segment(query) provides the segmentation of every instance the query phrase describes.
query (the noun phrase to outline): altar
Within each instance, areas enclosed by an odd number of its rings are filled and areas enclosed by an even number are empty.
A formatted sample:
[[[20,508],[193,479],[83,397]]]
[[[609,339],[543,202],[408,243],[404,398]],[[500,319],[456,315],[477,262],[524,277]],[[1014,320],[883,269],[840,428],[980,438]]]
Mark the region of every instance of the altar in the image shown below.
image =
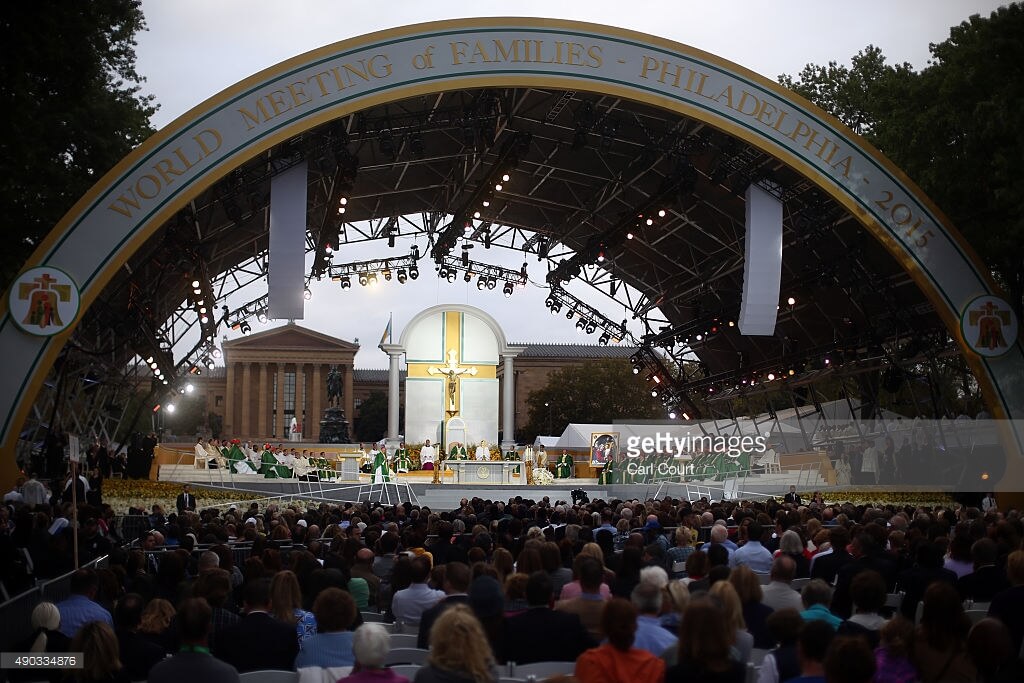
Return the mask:
[[[523,465],[523,461],[486,461],[464,460],[449,460],[444,462],[444,466],[455,473],[455,483],[470,484],[513,484],[513,474],[517,468]]]
[[[359,471],[364,455],[360,452],[343,452],[335,454],[335,469],[338,482],[359,482]]]

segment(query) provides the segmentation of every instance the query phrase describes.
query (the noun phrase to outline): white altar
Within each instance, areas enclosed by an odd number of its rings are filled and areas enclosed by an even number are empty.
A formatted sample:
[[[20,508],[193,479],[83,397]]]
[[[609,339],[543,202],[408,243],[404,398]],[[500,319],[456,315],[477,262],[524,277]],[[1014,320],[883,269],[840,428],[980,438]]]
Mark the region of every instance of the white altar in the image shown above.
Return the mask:
[[[337,473],[337,481],[342,482],[359,482],[359,469],[363,459],[363,454],[358,452],[342,452],[335,455],[335,469]]]
[[[451,460],[445,462],[445,467],[455,472],[455,483],[488,484],[508,484],[513,482],[512,476],[516,468],[523,465],[523,461],[484,461],[462,460]]]

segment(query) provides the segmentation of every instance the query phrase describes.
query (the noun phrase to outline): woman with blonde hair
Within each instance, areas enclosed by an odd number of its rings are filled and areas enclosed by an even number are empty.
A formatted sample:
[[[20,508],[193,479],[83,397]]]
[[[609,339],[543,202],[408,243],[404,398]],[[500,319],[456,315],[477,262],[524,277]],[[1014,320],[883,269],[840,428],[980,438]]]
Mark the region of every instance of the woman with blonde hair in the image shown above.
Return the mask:
[[[419,669],[414,679],[415,683],[495,683],[498,679],[492,650],[481,625],[468,606],[457,604],[445,609],[435,622],[430,631],[430,647],[426,665]]]
[[[314,614],[302,609],[302,594],[297,578],[291,570],[284,570],[275,574],[272,580],[270,589],[271,607],[271,615],[281,621],[295,626],[299,647],[302,648],[303,641],[317,633],[317,623]]]
[[[86,666],[75,672],[74,680],[80,683],[128,683],[131,679],[121,663],[118,640],[112,628],[104,622],[92,621],[82,626],[71,641],[70,651],[82,653]]]
[[[600,591],[603,598],[607,601],[611,596],[610,586],[615,581],[615,573],[606,567],[604,562],[605,556],[600,546],[593,542],[587,542],[574,559],[574,580],[563,587],[559,599],[564,600],[575,598],[580,596],[582,592],[579,581],[579,577],[575,570],[576,561],[584,557],[591,557],[600,562],[603,569],[603,580]]]
[[[160,598],[153,598],[146,606],[142,613],[138,632],[145,638],[158,645],[168,652],[173,651],[173,635],[168,628],[176,612],[172,604],[167,600]]]
[[[753,647],[764,649],[769,649],[775,645],[767,626],[767,619],[773,610],[762,603],[763,597],[763,591],[758,577],[748,566],[740,565],[731,571],[728,580],[735,588],[740,601],[746,629],[753,636]]]
[[[749,661],[753,645],[753,636],[747,631],[739,595],[733,585],[727,581],[718,581],[711,587],[709,594],[720,602],[722,612],[726,622],[727,631],[733,635],[730,643],[738,653],[737,660],[744,664]]]

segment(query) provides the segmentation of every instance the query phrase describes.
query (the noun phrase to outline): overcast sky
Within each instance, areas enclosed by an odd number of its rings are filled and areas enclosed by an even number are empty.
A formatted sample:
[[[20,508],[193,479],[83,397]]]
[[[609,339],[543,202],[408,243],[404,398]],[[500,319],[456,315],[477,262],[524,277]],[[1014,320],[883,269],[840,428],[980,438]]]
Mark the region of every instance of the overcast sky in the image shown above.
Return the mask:
[[[160,107],[152,122],[160,129],[196,105],[255,72],[312,49],[377,30],[419,22],[475,16],[529,16],[591,21],[654,34],[703,49],[775,80],[780,73],[797,74],[806,63],[849,62],[849,58],[869,43],[878,46],[890,62],[910,62],[917,70],[927,65],[929,43],[945,41],[951,27],[977,13],[986,15],[1004,3],[975,0],[862,0],[856,3],[831,0],[788,0],[782,3],[717,0],[616,1],[592,0],[586,3],[522,0],[517,2],[405,0],[354,3],[341,0],[144,0],[142,5],[149,29],[138,37],[138,71],[148,79],[143,91],[154,95]],[[475,284],[438,282],[425,259],[423,273],[415,285],[392,282],[369,291],[356,285],[345,294],[328,281],[314,288],[302,325],[349,340],[359,339],[363,347],[355,360],[359,367],[387,367],[387,356],[376,348],[391,311],[395,315],[395,340],[405,323],[421,309],[440,303],[468,303],[485,309],[502,324],[510,341],[596,342],[596,336],[582,337],[564,316],[549,316],[542,305],[547,291],[534,284],[506,300],[500,290],[478,292]],[[338,263],[406,254],[409,243],[400,243],[394,252],[381,243],[369,249],[351,249],[335,257]],[[522,255],[494,249],[471,257],[519,269]],[[613,321],[622,318],[622,308],[577,289],[572,292],[594,303]],[[530,262],[530,280],[542,284],[546,270],[534,257]]]

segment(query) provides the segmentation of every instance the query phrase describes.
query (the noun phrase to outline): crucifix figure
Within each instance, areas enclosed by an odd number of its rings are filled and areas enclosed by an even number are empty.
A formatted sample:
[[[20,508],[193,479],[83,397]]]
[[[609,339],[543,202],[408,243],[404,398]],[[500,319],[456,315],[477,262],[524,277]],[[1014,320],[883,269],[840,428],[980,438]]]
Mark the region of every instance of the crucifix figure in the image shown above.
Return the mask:
[[[432,375],[444,375],[447,379],[448,411],[451,415],[455,415],[458,411],[455,401],[455,396],[457,384],[460,376],[465,374],[472,375],[477,374],[477,368],[472,366],[460,366],[457,359],[458,355],[456,350],[453,349],[448,351],[448,364],[440,367],[432,366],[427,369],[427,372]]]

